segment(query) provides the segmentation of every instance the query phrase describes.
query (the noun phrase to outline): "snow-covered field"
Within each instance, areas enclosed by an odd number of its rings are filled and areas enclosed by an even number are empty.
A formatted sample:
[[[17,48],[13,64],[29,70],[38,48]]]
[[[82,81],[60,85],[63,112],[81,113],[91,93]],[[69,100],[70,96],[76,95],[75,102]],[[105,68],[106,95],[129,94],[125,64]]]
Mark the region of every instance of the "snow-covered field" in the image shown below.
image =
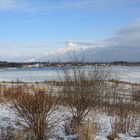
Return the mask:
[[[19,125],[18,124],[18,116],[16,116],[14,112],[13,112],[11,108],[9,108],[9,104],[5,103],[7,104],[4,104],[0,105],[0,127],[3,128],[11,128],[18,129],[22,127]],[[100,113],[96,113],[96,115],[94,119],[95,122],[98,122],[99,127],[100,126],[99,130],[96,134],[96,140],[108,140],[107,136],[109,136],[110,135],[112,131],[111,126],[111,121],[113,117],[108,115],[105,113],[104,113],[98,112]],[[56,125],[54,133],[55,133],[57,137],[63,138],[65,140],[74,140],[72,139],[76,136],[72,135],[66,136],[64,133],[64,124],[67,118],[70,117],[70,113],[65,109],[67,108],[60,107],[60,109],[54,113],[58,117],[54,118],[59,120],[57,125]],[[140,137],[135,137],[137,138],[132,137],[128,134],[119,134],[119,139],[117,140],[140,140]],[[92,113],[89,114],[88,118],[92,118]],[[52,138],[49,140],[56,140],[56,137]]]

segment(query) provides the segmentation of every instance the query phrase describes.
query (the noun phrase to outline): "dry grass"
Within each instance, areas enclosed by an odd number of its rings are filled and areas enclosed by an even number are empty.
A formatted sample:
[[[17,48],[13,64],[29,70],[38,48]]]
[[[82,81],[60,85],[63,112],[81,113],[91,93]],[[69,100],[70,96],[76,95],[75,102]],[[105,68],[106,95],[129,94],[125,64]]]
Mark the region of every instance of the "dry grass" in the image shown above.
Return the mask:
[[[96,127],[95,123],[88,121],[83,124],[83,125],[76,129],[79,131],[77,131],[78,135],[78,140],[95,140],[96,132]]]

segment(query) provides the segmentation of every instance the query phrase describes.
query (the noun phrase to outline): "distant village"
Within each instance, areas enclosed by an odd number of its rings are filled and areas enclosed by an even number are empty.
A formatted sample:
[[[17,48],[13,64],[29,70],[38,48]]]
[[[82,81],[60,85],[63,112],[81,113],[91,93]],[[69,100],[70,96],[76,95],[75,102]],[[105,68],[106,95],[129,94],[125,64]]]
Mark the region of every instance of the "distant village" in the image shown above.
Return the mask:
[[[106,62],[48,62],[50,61],[46,62],[14,62],[0,61],[0,68],[40,68],[53,66],[55,67],[70,66],[78,66],[93,65],[102,65],[117,66],[140,66],[140,62],[130,62],[122,61]]]

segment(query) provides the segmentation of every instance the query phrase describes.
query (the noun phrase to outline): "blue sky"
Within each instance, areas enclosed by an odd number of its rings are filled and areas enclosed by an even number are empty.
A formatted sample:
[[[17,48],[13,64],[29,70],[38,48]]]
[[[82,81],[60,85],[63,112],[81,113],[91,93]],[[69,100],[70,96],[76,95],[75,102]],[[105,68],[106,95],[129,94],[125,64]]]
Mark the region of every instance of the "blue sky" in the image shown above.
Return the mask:
[[[139,49],[138,43],[140,32],[140,0],[0,0],[0,52],[1,60],[14,61],[27,61],[35,58],[36,60],[49,54],[53,55],[57,53],[61,50],[61,52],[67,52],[67,49],[74,46],[73,40],[76,43],[76,49],[83,47],[87,50],[92,49],[94,55],[96,51],[96,54],[94,60],[100,60],[98,50],[102,50],[106,49],[106,52],[114,50],[114,48],[118,48],[118,52],[122,48],[128,50],[133,50],[129,45],[136,47],[136,53]],[[103,57],[106,61],[110,60],[120,59],[129,60],[124,57],[125,53],[121,56],[117,54],[116,55],[115,59],[111,56],[107,59],[105,55]],[[131,52],[128,53],[132,58],[132,60],[136,61],[140,60],[139,57],[134,58],[132,57],[136,55],[134,53],[130,55]],[[128,36],[128,30],[130,34],[134,33],[134,36]],[[103,46],[103,49],[99,48]],[[130,42],[128,41],[133,40]]]

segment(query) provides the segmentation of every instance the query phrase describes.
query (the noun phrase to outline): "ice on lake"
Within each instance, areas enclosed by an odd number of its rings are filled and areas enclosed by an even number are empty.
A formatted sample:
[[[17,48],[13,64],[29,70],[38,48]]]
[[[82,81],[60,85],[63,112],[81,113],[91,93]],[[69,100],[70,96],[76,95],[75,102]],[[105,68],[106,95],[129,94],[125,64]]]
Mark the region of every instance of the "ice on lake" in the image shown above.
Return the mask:
[[[63,74],[55,67],[48,67],[46,68],[16,68],[0,69],[0,81],[16,81],[17,79],[26,82],[38,82],[42,81],[57,80],[59,79],[59,75]],[[119,80],[124,81],[135,83],[140,83],[140,66],[113,66],[111,69],[114,74],[118,74],[117,75],[119,79]],[[87,67],[86,68],[87,70]]]

